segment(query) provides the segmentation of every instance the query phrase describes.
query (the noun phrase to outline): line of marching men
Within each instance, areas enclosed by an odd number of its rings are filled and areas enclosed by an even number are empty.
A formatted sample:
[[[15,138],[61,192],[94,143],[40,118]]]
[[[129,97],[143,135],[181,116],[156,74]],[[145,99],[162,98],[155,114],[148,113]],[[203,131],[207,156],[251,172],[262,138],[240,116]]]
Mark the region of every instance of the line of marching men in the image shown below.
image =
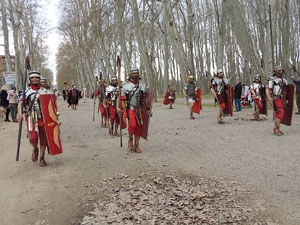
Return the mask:
[[[273,110],[274,118],[273,116],[274,124],[273,133],[278,136],[282,136],[284,134],[280,129],[280,124],[291,125],[293,109],[294,93],[294,84],[288,84],[288,81],[283,77],[284,71],[281,66],[277,66],[274,70],[274,74],[268,79],[265,86],[262,82],[261,75],[255,75],[254,80],[250,88],[251,93],[254,103],[254,111],[253,116],[256,121],[261,121],[260,114],[268,115],[268,108],[267,101]],[[233,88],[229,85],[228,80],[224,78],[224,74],[222,70],[218,70],[217,74],[211,79],[211,84],[210,89],[219,105],[219,110],[217,120],[219,124],[224,124],[223,116],[233,115]],[[184,95],[187,101],[187,104],[190,110],[190,119],[195,119],[192,113],[199,113],[199,106],[202,110],[201,101],[201,91],[196,85],[193,76],[188,76],[188,82],[184,88]],[[171,109],[175,101],[176,94],[172,87],[169,88],[165,95],[164,104],[170,104]],[[298,111],[296,114],[300,114],[300,104],[298,104],[300,97],[297,93],[297,99]],[[293,82],[298,86],[300,86],[300,81],[292,77]]]
[[[100,79],[99,85],[96,91],[96,95],[99,99],[99,110],[101,113],[101,126],[109,128],[110,135],[120,136],[118,129],[120,126],[120,132],[128,126],[129,137],[128,142],[128,147],[131,152],[143,152],[140,148],[140,137],[147,139],[153,99],[153,91],[147,89],[146,85],[141,81],[138,68],[132,68],[129,75],[129,79],[120,85],[116,76],[111,76],[111,83],[106,87],[103,79]],[[46,166],[45,155],[45,150],[47,146],[51,155],[62,153],[62,147],[60,139],[59,123],[55,94],[42,86],[40,72],[33,71],[29,73],[29,77],[30,83],[18,106],[18,120],[20,123],[23,119],[23,110],[22,103],[24,103],[25,114],[30,142],[33,146],[32,161],[36,162],[40,153],[40,166]],[[255,120],[261,120],[259,114],[267,114],[267,101],[273,109],[274,115],[274,124],[273,133],[278,136],[284,135],[280,128],[280,124],[291,125],[293,108],[294,84],[288,84],[287,80],[283,78],[284,72],[283,67],[279,66],[275,68],[274,73],[268,80],[266,86],[263,85],[260,75],[255,75],[254,83],[250,86],[255,105],[255,111],[253,115]],[[211,84],[210,89],[219,105],[219,110],[217,120],[219,124],[224,124],[223,116],[228,115],[232,115],[233,102],[232,89],[228,82],[224,77],[224,72],[218,69],[218,73],[211,79]],[[195,119],[193,113],[199,113],[202,108],[201,101],[201,89],[197,87],[193,76],[188,76],[188,82],[184,87],[184,93],[189,109],[190,119]],[[164,99],[164,104],[170,104],[171,110],[176,98],[176,93],[170,85]],[[38,139],[40,143],[40,150],[38,147]],[[294,83],[299,82],[293,79]]]

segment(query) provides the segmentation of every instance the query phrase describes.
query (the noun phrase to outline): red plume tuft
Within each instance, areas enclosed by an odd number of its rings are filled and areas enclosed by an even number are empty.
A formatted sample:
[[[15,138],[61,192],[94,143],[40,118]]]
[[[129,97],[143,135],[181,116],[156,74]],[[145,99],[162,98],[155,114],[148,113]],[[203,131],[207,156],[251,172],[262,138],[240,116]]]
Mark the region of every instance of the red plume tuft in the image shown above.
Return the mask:
[[[120,56],[117,56],[117,66],[120,66],[121,63]]]
[[[30,60],[29,56],[27,56],[25,61],[25,65],[28,70],[31,70],[30,64]]]

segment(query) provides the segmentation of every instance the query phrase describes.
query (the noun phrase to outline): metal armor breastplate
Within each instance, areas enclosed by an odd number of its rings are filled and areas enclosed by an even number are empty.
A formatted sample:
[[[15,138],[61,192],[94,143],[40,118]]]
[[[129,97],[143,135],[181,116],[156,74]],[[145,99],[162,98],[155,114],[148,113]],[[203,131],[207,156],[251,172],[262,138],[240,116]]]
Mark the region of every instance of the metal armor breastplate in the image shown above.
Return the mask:
[[[252,86],[252,88],[254,91],[256,95],[256,97],[261,97],[262,91],[262,87],[264,86],[260,83],[256,82],[254,82]]]
[[[112,101],[114,104],[117,99],[118,92],[118,88],[111,85],[109,85],[106,89],[107,96],[109,101]]]
[[[224,92],[225,88],[225,81],[222,79],[218,78],[214,78],[214,79],[216,86],[216,90],[217,94],[222,94]]]
[[[287,82],[284,78],[275,77],[271,77],[273,82],[273,95],[276,96],[282,95],[284,86],[288,83]]]
[[[196,86],[197,85],[188,83],[187,86],[187,95],[190,97],[194,97],[196,93],[195,90]]]
[[[137,84],[133,84],[132,82],[128,81],[122,86],[122,92],[124,92],[127,96],[127,100],[130,106],[133,107],[141,107],[142,105],[142,101],[143,93],[147,92],[146,91],[146,87],[144,83],[140,82]]]
[[[30,88],[26,90],[25,97],[27,101],[26,108],[28,111],[30,106],[31,106],[31,109],[29,110],[33,111],[40,113],[41,112],[39,102],[40,90],[34,90]],[[37,94],[35,93],[38,92]]]

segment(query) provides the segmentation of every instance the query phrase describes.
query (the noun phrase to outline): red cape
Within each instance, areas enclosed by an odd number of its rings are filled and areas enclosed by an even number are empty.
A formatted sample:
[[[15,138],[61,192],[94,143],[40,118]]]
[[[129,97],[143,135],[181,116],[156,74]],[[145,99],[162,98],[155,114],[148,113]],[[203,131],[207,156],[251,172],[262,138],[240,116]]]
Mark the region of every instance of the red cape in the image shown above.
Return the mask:
[[[170,91],[169,87],[165,94],[163,104],[166,105],[170,104],[169,95],[169,89]],[[176,92],[174,92],[174,102],[176,98]]]

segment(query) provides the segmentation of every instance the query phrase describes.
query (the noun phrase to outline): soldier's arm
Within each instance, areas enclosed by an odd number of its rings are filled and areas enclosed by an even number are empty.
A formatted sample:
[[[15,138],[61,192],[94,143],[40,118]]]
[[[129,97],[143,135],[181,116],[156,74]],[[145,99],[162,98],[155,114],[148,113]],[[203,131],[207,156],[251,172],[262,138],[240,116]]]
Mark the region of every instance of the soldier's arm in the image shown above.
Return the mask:
[[[215,98],[217,98],[217,95],[215,90],[213,86],[212,85],[210,89]]]
[[[22,108],[22,101],[19,101],[18,106],[18,120],[20,123],[23,119]]]
[[[271,107],[273,107],[273,99],[270,94],[270,88],[268,87],[266,87],[266,94],[267,98],[269,101]]]
[[[185,98],[189,97],[187,95],[187,91],[184,87],[183,91]]]

